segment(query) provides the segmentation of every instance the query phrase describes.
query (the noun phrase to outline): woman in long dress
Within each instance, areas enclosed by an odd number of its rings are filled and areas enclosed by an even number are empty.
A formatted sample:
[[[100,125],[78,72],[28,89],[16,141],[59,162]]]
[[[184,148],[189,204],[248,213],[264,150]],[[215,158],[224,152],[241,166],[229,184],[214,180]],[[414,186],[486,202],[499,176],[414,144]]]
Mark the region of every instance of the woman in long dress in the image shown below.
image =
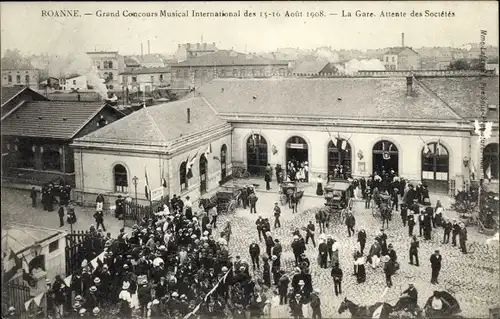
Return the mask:
[[[318,175],[317,182],[317,187],[316,194],[319,196],[323,196],[323,189],[322,185],[323,181],[321,175]]]
[[[357,283],[363,283],[367,280],[366,279],[365,258],[362,255],[361,258],[360,256],[356,262],[355,262],[357,266],[356,279],[357,277]]]

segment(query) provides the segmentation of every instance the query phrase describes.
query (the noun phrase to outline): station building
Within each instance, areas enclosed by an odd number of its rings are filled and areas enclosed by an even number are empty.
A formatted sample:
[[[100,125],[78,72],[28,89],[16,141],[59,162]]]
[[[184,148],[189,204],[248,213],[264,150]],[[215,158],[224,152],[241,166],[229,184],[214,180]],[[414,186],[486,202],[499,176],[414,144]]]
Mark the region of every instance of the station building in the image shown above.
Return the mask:
[[[195,97],[142,110],[75,141],[75,160],[77,188],[89,198],[102,191],[114,195],[119,193],[116,167],[120,168],[127,180],[123,193],[131,195],[132,175],[144,180],[145,165],[150,175],[149,181],[160,187],[163,175],[168,182],[163,194],[189,195],[194,199],[214,188],[231,172],[232,166],[240,166],[257,175],[262,174],[267,164],[285,164],[292,158],[308,162],[311,176],[329,177],[337,164],[343,165],[355,177],[371,175],[374,171],[392,170],[409,180],[428,184],[432,191],[447,193],[464,187],[479,178],[480,157],[478,136],[474,132],[474,119],[482,120],[480,106],[481,89],[487,97],[485,106],[486,120],[494,122],[492,136],[485,141],[483,169],[491,171],[492,183],[498,180],[498,77],[402,77],[385,78],[366,77],[259,79],[216,79],[198,88]],[[195,153],[197,158],[186,187],[185,167]],[[140,183],[138,197],[144,199],[144,183]],[[199,153],[210,144],[212,153]],[[186,119],[188,108],[191,113],[191,120]]]

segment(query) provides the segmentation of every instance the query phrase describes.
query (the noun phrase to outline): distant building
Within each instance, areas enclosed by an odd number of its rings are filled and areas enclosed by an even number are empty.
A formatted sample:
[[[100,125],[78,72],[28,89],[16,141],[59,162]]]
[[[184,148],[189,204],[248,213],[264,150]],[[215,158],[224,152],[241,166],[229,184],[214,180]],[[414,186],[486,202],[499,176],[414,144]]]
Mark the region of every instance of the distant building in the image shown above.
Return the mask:
[[[85,75],[80,75],[78,76],[70,77],[66,79],[62,79],[60,85],[61,89],[64,90],[68,91],[79,90],[86,90],[88,87],[88,83],[87,76]]]
[[[322,74],[331,74],[337,72],[337,70],[330,62],[321,60],[315,60],[313,61],[304,61],[297,66],[292,72],[293,75],[298,76],[318,76]]]
[[[171,71],[170,67],[165,67],[147,68],[142,68],[126,71],[120,74],[122,81],[122,86],[132,91],[138,91],[148,92],[153,90],[158,87],[163,87],[171,84],[172,78]]]
[[[171,65],[173,81],[176,85],[190,86],[194,82],[198,86],[215,78],[249,78],[279,76],[285,76],[289,75],[289,62],[287,61],[249,58],[244,54],[229,50],[220,50],[220,51],[184,61]]]
[[[58,78],[52,77],[50,77],[45,80],[41,82],[40,83],[40,87],[41,89],[50,88],[55,90],[59,90],[60,88],[60,81]]]
[[[2,86],[7,87],[22,86],[29,87],[32,89],[38,89],[39,77],[39,70],[31,68],[32,69],[2,69]]]
[[[387,70],[417,70],[421,68],[420,58],[419,54],[412,49],[408,47],[394,47],[396,48],[391,48],[385,53],[382,61]]]
[[[123,72],[124,68],[124,58],[119,55],[117,51],[98,51],[94,52],[87,52],[87,54],[92,60],[98,71],[100,78],[105,80],[106,87],[109,89],[119,89],[120,83],[119,77],[119,73]]]
[[[175,54],[175,58],[179,61],[184,61],[188,59],[195,58],[204,55],[212,53],[219,51],[218,50],[214,42],[210,44],[208,43],[195,43],[197,44],[192,43],[180,44],[179,43],[177,51]]]
[[[165,65],[162,58],[160,54],[145,54],[142,56],[138,57],[138,59],[141,65],[141,67],[146,68],[157,68],[164,67]]]

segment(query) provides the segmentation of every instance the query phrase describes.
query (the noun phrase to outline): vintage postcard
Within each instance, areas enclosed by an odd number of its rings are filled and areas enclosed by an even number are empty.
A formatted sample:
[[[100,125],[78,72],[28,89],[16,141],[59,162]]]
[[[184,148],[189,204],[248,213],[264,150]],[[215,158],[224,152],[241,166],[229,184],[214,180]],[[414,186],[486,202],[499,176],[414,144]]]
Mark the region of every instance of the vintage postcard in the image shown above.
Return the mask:
[[[411,1],[335,2],[331,1],[179,2],[1,2],[1,122],[2,318],[297,318],[500,318],[499,257],[499,30],[498,1]]]

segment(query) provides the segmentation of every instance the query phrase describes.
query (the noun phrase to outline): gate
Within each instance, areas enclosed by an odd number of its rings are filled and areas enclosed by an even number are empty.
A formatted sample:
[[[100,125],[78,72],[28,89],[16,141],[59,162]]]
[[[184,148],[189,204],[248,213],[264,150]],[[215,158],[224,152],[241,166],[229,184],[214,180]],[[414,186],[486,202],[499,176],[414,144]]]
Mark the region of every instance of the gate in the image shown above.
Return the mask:
[[[152,201],[150,205],[141,205],[137,204],[137,205],[133,202],[129,203],[125,202],[125,213],[123,217],[124,219],[124,227],[132,227],[137,224],[138,224],[146,217],[163,210],[164,203],[170,207],[170,203],[168,195],[166,196],[157,201]]]
[[[66,277],[81,270],[81,264],[85,259],[89,262],[99,255],[104,249],[104,242],[97,237],[92,235],[89,231],[73,231],[73,233],[66,235],[66,246],[65,250],[66,264]]]
[[[2,314],[5,314],[8,308],[12,306],[16,309],[17,313],[21,319],[28,318],[25,308],[25,302],[31,299],[30,292],[30,288],[24,285],[11,282],[5,284],[2,288],[3,292],[2,301]]]

